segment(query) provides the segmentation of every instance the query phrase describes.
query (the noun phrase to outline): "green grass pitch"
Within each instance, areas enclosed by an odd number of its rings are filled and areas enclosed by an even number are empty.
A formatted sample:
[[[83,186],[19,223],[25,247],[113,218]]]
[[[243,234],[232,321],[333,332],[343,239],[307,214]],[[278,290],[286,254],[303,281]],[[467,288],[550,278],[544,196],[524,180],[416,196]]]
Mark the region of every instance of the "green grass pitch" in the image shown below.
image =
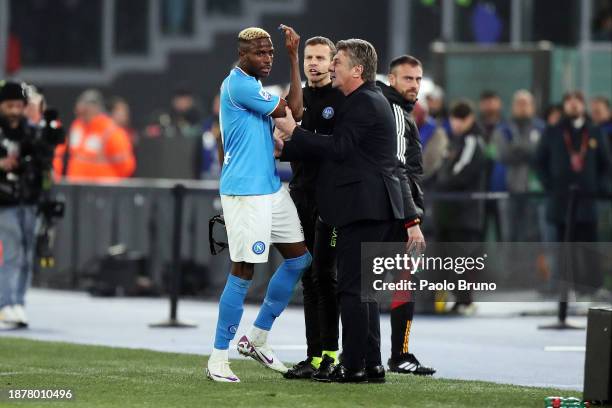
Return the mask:
[[[433,407],[488,407],[544,407],[544,397],[553,395],[580,396],[577,392],[496,384],[492,383],[394,375],[388,375],[386,384],[323,384],[306,381],[290,381],[248,359],[235,360],[231,367],[242,380],[240,384],[213,383],[204,377],[205,356],[37,341],[14,338],[0,338],[0,407],[205,407],[288,407],[292,408],[305,407]],[[18,401],[8,399],[8,389],[70,389],[74,395],[74,400],[40,400]]]

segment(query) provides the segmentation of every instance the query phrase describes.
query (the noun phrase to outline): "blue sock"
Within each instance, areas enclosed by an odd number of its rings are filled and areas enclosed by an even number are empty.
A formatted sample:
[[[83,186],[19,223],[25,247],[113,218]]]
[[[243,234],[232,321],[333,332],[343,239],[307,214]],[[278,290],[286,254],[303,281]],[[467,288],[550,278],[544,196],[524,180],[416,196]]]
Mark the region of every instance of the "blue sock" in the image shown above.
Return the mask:
[[[226,285],[219,301],[219,311],[216,331],[214,345],[215,348],[221,350],[228,350],[230,341],[234,338],[243,313],[243,304],[249,287],[252,281],[248,280],[244,280],[230,274],[227,280]]]
[[[280,315],[287,305],[292,297],[295,286],[301,277],[303,273],[311,264],[312,258],[308,251],[303,255],[296,258],[286,259],[278,268],[272,277],[268,285],[266,296],[253,326],[263,330],[269,331],[276,317]]]

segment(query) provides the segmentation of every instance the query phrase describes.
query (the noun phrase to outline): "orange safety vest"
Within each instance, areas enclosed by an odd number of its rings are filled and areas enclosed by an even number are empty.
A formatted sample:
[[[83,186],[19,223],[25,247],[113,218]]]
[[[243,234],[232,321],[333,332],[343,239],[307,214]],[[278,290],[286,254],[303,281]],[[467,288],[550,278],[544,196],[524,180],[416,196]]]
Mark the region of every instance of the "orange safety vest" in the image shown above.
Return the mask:
[[[96,179],[112,179],[129,177],[133,174],[135,167],[135,161],[130,140],[125,131],[115,124],[111,118],[103,114],[94,117],[88,124],[79,119],[75,120],[72,125],[68,136],[70,140],[70,149],[66,177],[71,180],[86,181]],[[66,144],[57,146],[55,153],[54,164],[55,175],[58,180],[62,177],[63,164]]]

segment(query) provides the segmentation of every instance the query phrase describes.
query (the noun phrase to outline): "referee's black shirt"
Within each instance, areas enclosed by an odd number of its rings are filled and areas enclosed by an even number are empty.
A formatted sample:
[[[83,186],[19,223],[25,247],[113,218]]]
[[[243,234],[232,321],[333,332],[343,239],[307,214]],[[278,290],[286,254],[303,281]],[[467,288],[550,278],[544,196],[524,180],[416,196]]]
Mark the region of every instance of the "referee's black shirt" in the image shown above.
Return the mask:
[[[324,134],[332,134],[337,113],[339,110],[345,98],[341,91],[332,87],[331,83],[319,88],[305,86],[303,89],[303,100],[304,110],[301,125],[302,128],[314,132]],[[314,195],[319,167],[319,162],[311,162],[293,161],[291,164],[293,175],[290,185],[290,189],[294,198],[299,200],[302,196],[309,201],[314,201],[313,195]]]

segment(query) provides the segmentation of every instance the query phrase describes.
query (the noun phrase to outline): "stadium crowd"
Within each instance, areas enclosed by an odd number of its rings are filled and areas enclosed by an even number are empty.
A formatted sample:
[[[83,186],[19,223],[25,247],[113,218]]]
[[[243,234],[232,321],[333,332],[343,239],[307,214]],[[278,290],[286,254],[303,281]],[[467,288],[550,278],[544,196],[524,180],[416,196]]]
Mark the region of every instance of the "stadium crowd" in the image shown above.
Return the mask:
[[[476,191],[522,193],[550,192],[556,185],[574,184],[585,189],[601,191],[610,188],[609,162],[612,156],[612,111],[608,97],[599,95],[587,101],[580,91],[567,92],[562,101],[547,107],[539,114],[533,94],[526,89],[516,90],[510,103],[509,115],[505,116],[503,99],[493,90],[483,91],[477,103],[466,99],[448,102],[442,89],[437,86],[420,97],[412,113],[418,127],[423,154],[424,188],[426,192],[471,192]],[[73,135],[82,131],[84,108],[93,104],[106,125],[118,129],[114,139],[119,139],[125,163],[109,152],[107,158],[116,170],[110,174],[118,179],[131,176],[136,166],[132,152],[142,139],[171,138],[201,138],[197,175],[201,179],[218,179],[220,173],[219,150],[221,135],[219,123],[219,96],[215,95],[208,109],[202,109],[194,93],[183,87],[176,89],[167,109],[152,112],[147,125],[140,132],[131,126],[129,102],[125,99],[113,95],[105,105],[100,92],[93,90],[85,91],[78,99],[75,110],[77,118],[70,128]],[[473,237],[475,241],[487,238],[499,241],[535,241],[560,239],[556,231],[547,224],[563,224],[563,205],[545,219],[542,208],[530,206],[528,200],[517,197],[507,202],[489,201],[480,208],[468,202],[433,205],[432,200],[427,201],[429,214],[438,213],[425,228],[440,239],[451,239],[456,235]],[[547,156],[544,149],[562,139],[562,129],[571,119],[585,125],[589,136],[597,141],[589,141],[586,152],[576,151],[576,158],[584,154],[583,160],[594,166],[593,171],[575,173],[571,163],[559,162],[559,156]],[[472,175],[464,181],[455,177],[449,167],[454,157],[463,151],[463,137],[468,133],[476,135],[478,155],[469,156],[468,167]],[[96,169],[77,174],[68,172],[68,178],[81,179],[109,178],[109,173]],[[59,146],[56,159],[56,176],[61,176],[61,157],[65,147]],[[279,173],[284,181],[291,180],[291,172],[280,164]],[[465,128],[453,128],[451,117],[465,119]],[[531,220],[526,227],[512,222],[519,216]],[[465,216],[453,217],[454,210]],[[560,178],[554,179],[547,175],[551,172]],[[594,233],[585,238],[597,240]],[[595,155],[587,155],[589,151],[599,152]],[[573,149],[563,142],[564,149]],[[596,223],[597,219],[585,220]]]
[[[471,191],[503,191],[514,192],[541,191],[545,188],[536,175],[535,149],[547,130],[559,124],[561,120],[571,114],[564,104],[569,99],[577,99],[586,121],[605,138],[609,157],[612,152],[612,111],[609,98],[600,94],[586,101],[580,91],[570,92],[560,101],[547,107],[539,115],[534,97],[528,90],[516,90],[511,103],[510,115],[505,118],[503,101],[495,90],[487,90],[482,92],[478,103],[465,99],[461,100],[469,105],[475,120],[475,128],[482,143],[487,160],[481,163],[481,169],[488,173],[490,179],[483,187]],[[99,99],[103,115],[108,116],[117,127],[124,131],[132,147],[136,147],[140,139],[162,137],[201,138],[202,158],[199,179],[218,179],[220,170],[217,149],[221,135],[218,121],[219,109],[219,95],[214,96],[208,109],[203,109],[194,93],[185,88],[176,88],[167,110],[161,109],[151,113],[148,125],[141,130],[132,128],[129,102],[123,97],[111,96],[105,105],[99,92],[84,92],[75,105],[76,116],[80,117],[79,102],[91,95]],[[420,95],[413,114],[419,129],[425,163],[424,174],[427,186],[433,187],[439,170],[455,133],[450,125],[450,103],[445,99],[444,90],[436,85],[429,93]],[[134,169],[126,174],[118,174],[118,177],[129,177]],[[285,175],[286,181],[291,175]]]

